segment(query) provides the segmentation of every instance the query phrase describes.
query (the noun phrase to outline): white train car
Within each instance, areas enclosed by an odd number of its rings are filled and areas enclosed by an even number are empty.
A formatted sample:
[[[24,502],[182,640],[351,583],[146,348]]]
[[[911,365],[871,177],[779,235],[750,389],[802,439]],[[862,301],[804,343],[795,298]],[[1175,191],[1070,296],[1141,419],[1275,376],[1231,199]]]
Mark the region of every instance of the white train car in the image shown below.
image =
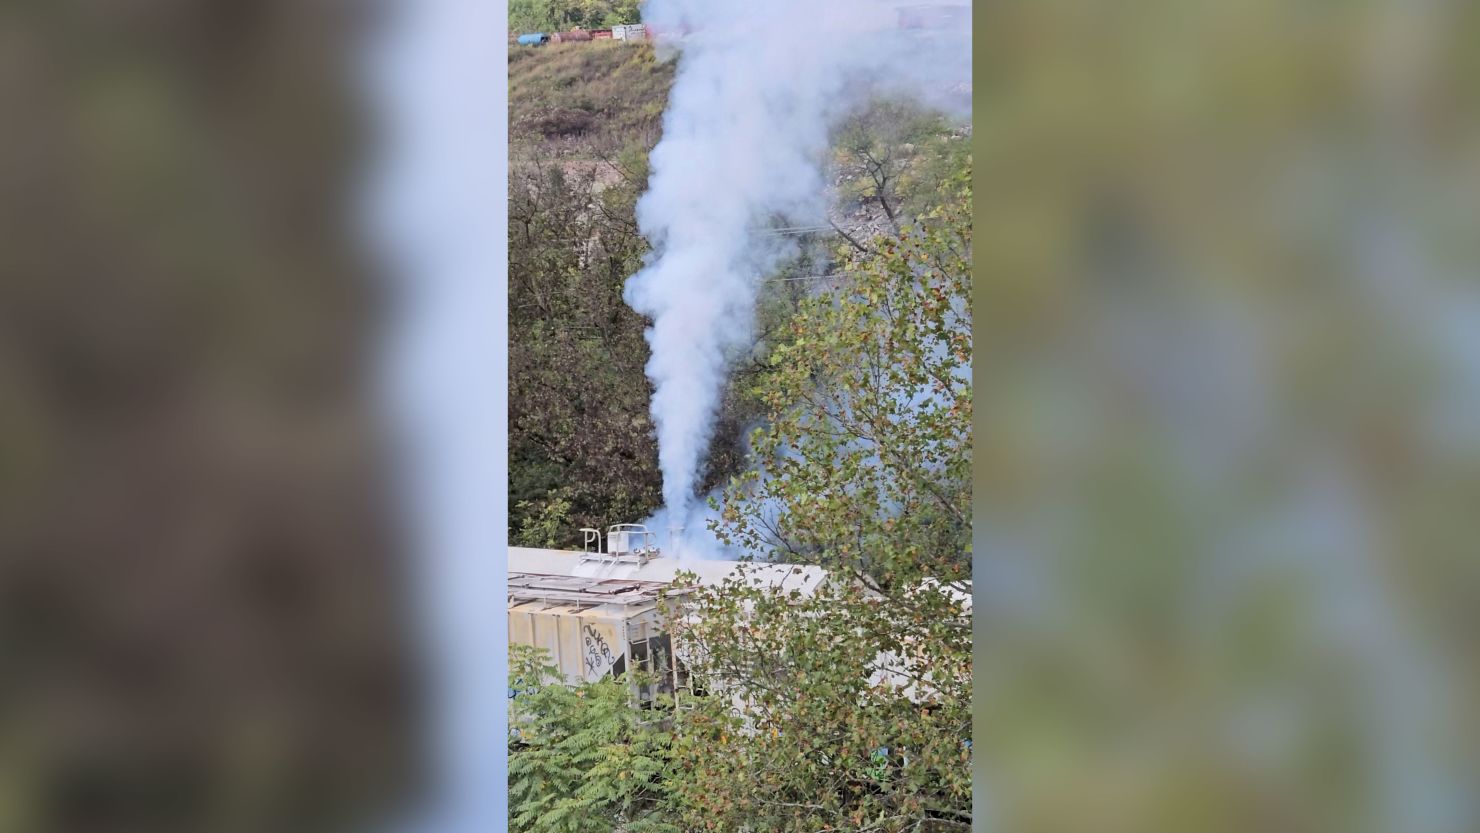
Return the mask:
[[[649,39],[647,28],[643,23],[613,26],[611,30],[613,39],[631,42],[643,42]]]
[[[828,572],[818,566],[711,560],[681,560],[664,556],[652,542],[654,535],[640,525],[624,524],[609,528],[604,549],[598,531],[588,529],[586,551],[509,547],[508,609],[510,642],[545,649],[568,685],[624,675],[630,668],[646,671],[658,679],[654,686],[632,689],[642,702],[688,688],[686,647],[674,644],[666,626],[661,598],[682,572],[695,574],[700,586],[716,586],[737,577],[810,598],[828,581]],[[917,689],[913,676],[903,673],[907,657],[882,653],[869,672],[872,682],[886,681],[902,687],[912,699],[929,700],[931,695]],[[955,596],[967,618],[971,613],[970,584],[948,589],[928,580],[920,590],[937,590]]]
[[[640,669],[659,678],[656,686],[633,691],[643,700],[687,686],[682,647],[673,645],[664,623],[659,596],[671,587],[680,572],[695,573],[701,585],[716,585],[743,570],[747,578],[757,578],[773,587],[812,594],[826,581],[826,570],[813,566],[744,563],[733,561],[682,561],[664,556],[651,542],[653,535],[640,525],[624,524],[609,528],[605,548],[600,547],[600,535],[587,537],[597,545],[584,551],[509,547],[508,606],[509,642],[544,649],[569,685],[623,676],[629,669]]]
[[[630,668],[654,673],[658,683],[637,693],[644,699],[672,691],[682,682],[669,637],[664,631],[658,606],[659,596],[665,585],[659,582],[530,573],[510,573],[508,591],[509,642],[544,649],[566,683],[571,685],[624,675]]]

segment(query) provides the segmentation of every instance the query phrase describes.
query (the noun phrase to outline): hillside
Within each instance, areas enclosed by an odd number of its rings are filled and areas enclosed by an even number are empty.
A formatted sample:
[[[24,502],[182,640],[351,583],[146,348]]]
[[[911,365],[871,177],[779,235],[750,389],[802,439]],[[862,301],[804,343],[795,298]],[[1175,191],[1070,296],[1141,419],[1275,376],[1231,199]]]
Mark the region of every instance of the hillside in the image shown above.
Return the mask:
[[[649,388],[643,370],[648,354],[642,333],[647,323],[622,301],[623,283],[640,265],[647,246],[638,233],[633,207],[646,182],[646,154],[657,141],[674,65],[658,63],[648,46],[609,42],[511,49],[509,64],[511,156],[509,203],[509,263],[510,519],[512,544],[579,546],[579,527],[641,520],[658,506],[657,448],[648,414]]]
[[[546,154],[590,158],[613,153],[635,143],[646,149],[656,143],[674,68],[673,62],[659,63],[651,47],[612,41],[539,46],[535,47],[511,47],[509,58],[509,107],[511,147],[517,158],[537,148]]]
[[[579,527],[642,521],[660,506],[660,482],[653,425],[648,412],[652,393],[644,368],[650,355],[643,334],[648,322],[623,301],[623,284],[641,267],[648,248],[637,227],[634,206],[647,184],[647,154],[658,141],[675,65],[657,60],[651,46],[596,42],[512,48],[509,59],[511,173],[509,197],[510,413],[510,533],[514,545],[580,547]],[[835,190],[832,220],[861,240],[887,232],[937,199],[940,183],[963,164],[969,150],[963,130],[906,102],[880,102],[838,126],[828,164]],[[831,272],[843,238],[823,228],[790,233],[799,256],[767,283],[758,307],[754,348],[735,361],[699,486],[702,493],[723,485],[744,469],[746,431],[757,426],[762,410],[750,392],[766,369],[767,345],[786,330],[800,300],[834,282],[819,283],[814,278]]]

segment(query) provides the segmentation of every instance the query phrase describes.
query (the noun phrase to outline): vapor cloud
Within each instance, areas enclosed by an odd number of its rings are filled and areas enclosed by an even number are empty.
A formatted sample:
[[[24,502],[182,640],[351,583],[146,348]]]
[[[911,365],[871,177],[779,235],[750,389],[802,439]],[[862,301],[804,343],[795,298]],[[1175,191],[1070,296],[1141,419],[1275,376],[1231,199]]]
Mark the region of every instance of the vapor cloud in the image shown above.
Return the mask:
[[[957,31],[905,31],[893,4],[826,0],[771,0],[742,4],[710,0],[650,0],[642,12],[665,50],[677,49],[679,62],[660,141],[652,153],[649,189],[636,207],[640,228],[654,249],[644,268],[627,281],[625,299],[653,322],[647,334],[652,353],[646,372],[656,388],[651,409],[657,430],[665,509],[655,521],[702,518],[696,493],[730,363],[736,351],[750,344],[758,282],[793,253],[784,240],[757,232],[774,223],[817,223],[824,219],[827,189],[822,167],[832,126],[849,111],[880,94],[907,95],[918,101],[946,103],[949,88],[967,81],[970,66],[969,17],[950,23]]]

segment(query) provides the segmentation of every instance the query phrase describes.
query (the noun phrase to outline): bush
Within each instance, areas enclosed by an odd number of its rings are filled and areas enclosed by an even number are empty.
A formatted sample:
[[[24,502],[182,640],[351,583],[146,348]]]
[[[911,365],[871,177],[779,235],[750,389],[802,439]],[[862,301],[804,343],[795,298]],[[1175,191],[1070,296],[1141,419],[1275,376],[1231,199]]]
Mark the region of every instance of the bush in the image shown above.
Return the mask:
[[[631,685],[643,682],[637,678],[607,679],[574,687],[566,686],[543,650],[521,645],[510,645],[510,736],[509,766],[510,830],[525,833],[604,833],[619,829],[633,833],[661,833],[676,829],[665,822],[662,804],[665,797],[671,735],[659,725],[664,710],[638,708],[634,703]]]

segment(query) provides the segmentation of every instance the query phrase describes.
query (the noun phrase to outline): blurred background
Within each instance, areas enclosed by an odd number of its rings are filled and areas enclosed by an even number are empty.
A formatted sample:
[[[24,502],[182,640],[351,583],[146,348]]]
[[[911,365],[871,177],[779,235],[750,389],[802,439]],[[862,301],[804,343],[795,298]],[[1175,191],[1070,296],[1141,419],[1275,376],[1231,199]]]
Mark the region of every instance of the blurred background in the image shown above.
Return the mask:
[[[976,21],[976,586],[975,688],[978,817],[992,829],[1046,831],[1471,831],[1480,829],[1480,642],[1480,96],[1480,5],[1461,2],[1056,2],[980,4]]]
[[[365,134],[350,72],[350,38],[368,4],[271,0],[137,0],[115,3],[17,0],[0,4],[0,459],[0,832],[176,831],[180,833],[363,830],[405,792],[418,760],[411,653],[407,649],[403,568],[375,413],[367,394],[377,311],[376,285],[354,244],[349,216]]]
[[[1150,0],[1115,3],[982,3],[975,16],[976,321],[976,797],[985,829],[1023,831],[1358,831],[1460,833],[1480,827],[1480,150],[1480,10],[1475,3]],[[203,0],[10,0],[0,5],[0,602],[0,831],[240,833],[364,830],[389,814],[418,782],[417,657],[409,648],[404,557],[369,379],[375,358],[378,283],[347,229],[367,132],[347,66],[365,3]]]

